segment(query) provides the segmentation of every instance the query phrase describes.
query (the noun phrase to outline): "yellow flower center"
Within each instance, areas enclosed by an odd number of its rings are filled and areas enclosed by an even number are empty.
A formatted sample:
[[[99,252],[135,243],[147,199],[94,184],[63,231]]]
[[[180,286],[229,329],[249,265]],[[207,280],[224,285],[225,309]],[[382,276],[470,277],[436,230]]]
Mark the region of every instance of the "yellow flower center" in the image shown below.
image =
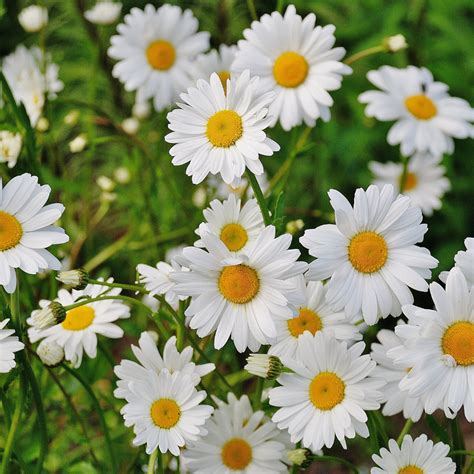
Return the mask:
[[[249,465],[252,460],[252,449],[248,442],[240,438],[232,438],[222,446],[221,457],[223,464],[231,470],[243,470]]]
[[[402,468],[398,471],[398,474],[424,474],[424,470],[416,466],[412,465],[409,465]]]
[[[364,273],[371,273],[376,272],[382,268],[387,260],[388,252],[387,245],[384,238],[374,232],[369,231],[365,231],[354,236],[349,243],[348,250],[349,259],[353,267],[358,271]]]
[[[425,95],[421,94],[419,95],[410,96],[405,99],[405,105],[407,109],[412,115],[421,120],[426,120],[430,119],[437,114],[437,108],[433,101]]]
[[[63,328],[67,330],[73,331],[77,331],[85,329],[91,325],[95,317],[95,311],[92,307],[86,306],[81,306],[67,311],[65,320],[62,323]]]
[[[288,328],[291,335],[297,337],[304,333],[304,331],[309,331],[313,335],[318,331],[322,329],[322,322],[318,314],[310,309],[306,308],[300,308],[298,316],[287,321]]]
[[[243,132],[242,119],[234,110],[222,110],[212,115],[208,120],[206,133],[209,140],[215,147],[229,147],[235,144],[236,141],[241,137]]]
[[[234,223],[231,223],[224,226],[221,231],[220,236],[221,241],[225,244],[230,251],[238,251],[244,247],[248,240],[248,235],[246,231],[242,225]]]
[[[458,365],[469,366],[474,364],[474,323],[467,321],[459,321],[447,328],[442,339],[442,349],[444,354],[448,354],[454,358]]]
[[[23,234],[23,230],[21,225],[19,221],[12,215],[3,211],[0,211],[0,251],[4,251],[14,247],[19,243]]]
[[[160,428],[165,429],[169,429],[175,426],[178,422],[181,416],[181,411],[178,405],[174,400],[170,399],[163,398],[161,399],[155,400],[151,406],[150,413],[154,424]]]
[[[305,81],[309,70],[309,66],[305,58],[301,54],[289,51],[280,55],[276,60],[273,67],[273,74],[276,82],[283,87],[289,88],[293,88],[298,86]]]
[[[221,294],[230,302],[238,304],[245,304],[252,300],[258,293],[260,285],[257,273],[254,269],[242,264],[237,265],[228,266],[223,269],[219,277],[218,284]]]
[[[406,176],[405,181],[403,185],[403,191],[409,191],[413,189],[417,186],[417,181],[418,181],[417,177],[414,173],[408,172]]]
[[[309,392],[310,399],[315,407],[321,410],[330,410],[343,401],[345,393],[345,385],[339,376],[331,372],[322,372],[315,376],[310,385]]]
[[[173,65],[175,61],[176,57],[176,52],[174,46],[170,42],[163,40],[158,40],[153,42],[147,47],[146,54],[147,60],[151,67],[158,70],[166,70],[170,69]]]
[[[230,77],[230,72],[224,70],[216,73],[218,75],[223,87],[225,95],[227,92],[227,81]]]

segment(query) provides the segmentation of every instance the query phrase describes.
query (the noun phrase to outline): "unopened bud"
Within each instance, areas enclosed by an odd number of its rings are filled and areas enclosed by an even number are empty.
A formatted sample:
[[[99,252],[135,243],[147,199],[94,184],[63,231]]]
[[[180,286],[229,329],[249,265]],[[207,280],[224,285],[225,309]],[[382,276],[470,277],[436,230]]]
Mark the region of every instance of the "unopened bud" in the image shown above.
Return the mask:
[[[56,279],[62,283],[73,288],[73,289],[80,290],[84,289],[87,285],[89,281],[89,275],[84,269],[80,268],[81,269],[77,269],[59,272]]]
[[[402,34],[399,34],[392,36],[383,39],[383,46],[385,47],[388,52],[394,53],[407,48],[408,46],[406,39]]]
[[[59,302],[53,301],[47,306],[33,313],[31,317],[32,325],[38,329],[45,329],[49,327],[60,323],[64,321],[66,317],[66,311],[63,305]]]
[[[291,234],[295,234],[304,228],[304,223],[302,219],[296,219],[298,220],[293,220],[288,222],[286,226],[286,229],[287,233]]]
[[[254,375],[265,378],[269,380],[274,380],[282,373],[283,365],[278,357],[273,355],[263,354],[250,354],[247,359],[247,363],[245,367],[245,370]]]
[[[56,366],[60,364],[64,358],[64,351],[62,347],[56,342],[48,339],[44,339],[38,346],[37,350],[37,354],[43,363],[43,364],[47,366],[52,367]]]

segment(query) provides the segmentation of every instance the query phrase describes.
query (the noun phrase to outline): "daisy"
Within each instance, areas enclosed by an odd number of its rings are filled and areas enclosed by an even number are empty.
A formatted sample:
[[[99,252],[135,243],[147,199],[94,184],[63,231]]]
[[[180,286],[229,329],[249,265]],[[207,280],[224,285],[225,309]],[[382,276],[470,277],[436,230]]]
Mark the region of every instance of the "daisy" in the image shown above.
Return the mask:
[[[394,357],[395,362],[412,368],[400,382],[400,389],[409,391],[410,396],[417,397],[423,396],[425,410],[429,415],[439,408],[444,410],[446,416],[452,418],[463,407],[467,421],[474,421],[474,286],[469,287],[463,274],[457,267],[449,272],[445,290],[436,282],[429,286],[436,310],[429,310],[410,305],[404,306],[403,310],[408,318],[408,324],[396,327],[396,334],[403,340],[403,345],[389,350],[389,356]]]
[[[89,22],[100,25],[111,25],[117,21],[121,13],[122,5],[120,2],[114,2],[110,0],[101,0],[96,3],[92,8],[84,12],[84,16]]]
[[[392,331],[385,329],[378,331],[377,338],[381,343],[373,343],[371,347],[371,358],[376,361],[377,365],[373,373],[373,375],[386,381],[386,385],[382,388],[384,406],[382,412],[384,416],[391,416],[403,412],[403,416],[407,419],[410,418],[415,422],[419,421],[423,412],[423,401],[418,397],[413,397],[409,396],[408,392],[400,390],[399,383],[412,368],[406,365],[395,364],[393,358],[388,355],[388,351],[403,344],[403,340]]]
[[[196,79],[200,79],[209,80],[212,73],[217,73],[226,92],[227,82],[231,74],[231,65],[234,60],[237,49],[235,45],[228,46],[224,44],[220,44],[219,50],[212,50],[205,54],[198,55],[194,62],[194,66],[195,70],[194,74]]]
[[[469,286],[474,285],[474,238],[466,238],[464,242],[466,249],[465,251],[458,251],[454,257],[455,263],[455,267],[460,269],[464,275]],[[441,281],[446,282],[449,272],[445,271],[446,272],[441,272],[440,277]]]
[[[48,269],[57,270],[61,269],[61,264],[46,248],[54,244],[66,243],[69,239],[63,229],[53,225],[62,215],[65,207],[61,204],[51,204],[44,206],[52,190],[48,185],[38,185],[38,178],[26,173],[11,179],[3,188],[0,178],[0,283],[8,293],[13,293],[16,287],[16,276],[15,269],[18,268],[29,274],[35,274]]]
[[[15,357],[15,352],[18,352],[24,348],[24,344],[20,342],[17,336],[12,334],[16,332],[12,329],[4,329],[10,320],[5,318],[3,321],[0,321],[0,373],[7,373],[16,366]]]
[[[173,273],[170,277],[177,282],[176,291],[181,294],[192,297],[192,301],[185,314],[190,318],[190,327],[197,330],[198,337],[204,337],[215,331],[214,345],[216,349],[222,348],[230,337],[240,353],[248,347],[253,351],[257,351],[261,344],[269,344],[270,340],[276,336],[275,318],[288,319],[292,317],[293,313],[288,301],[293,285],[289,279],[302,273],[306,268],[306,263],[296,261],[301,253],[297,250],[290,250],[291,236],[287,234],[275,238],[275,226],[268,226],[261,231],[259,236],[247,254],[237,255],[231,252],[217,236],[207,232],[201,236],[207,251],[193,247],[184,248],[183,254],[190,271]]]
[[[243,395],[238,401],[234,394],[228,394],[228,404],[216,399],[218,408],[206,423],[205,427],[207,434],[194,443],[189,445],[184,453],[183,460],[184,468],[196,474],[206,474],[210,472],[217,474],[235,472],[246,474],[260,473],[269,474],[280,472],[288,472],[288,467],[284,464],[289,443],[288,436],[279,431],[276,425],[265,416],[264,412],[259,410],[254,412],[247,396]]]
[[[202,432],[202,427],[214,410],[211,406],[200,404],[206,397],[206,392],[196,390],[190,375],[184,375],[177,371],[172,374],[165,368],[158,373],[150,369],[145,380],[132,382],[128,385],[130,390],[127,396],[127,403],[121,410],[127,427],[133,426],[135,435],[133,442],[135,446],[146,444],[146,453],[150,454],[158,448],[163,453],[170,451],[173,455],[178,456],[182,447],[189,442],[196,441]]]
[[[296,359],[284,359],[284,364],[295,372],[283,374],[277,379],[281,386],[271,389],[269,393],[269,404],[279,408],[272,419],[280,429],[287,429],[293,442],[301,441],[303,446],[316,451],[325,446],[332,448],[335,436],[344,448],[347,448],[345,438],[354,438],[356,434],[366,438],[370,435],[366,425],[367,417],[365,411],[379,409],[382,395],[379,390],[385,382],[370,376],[376,365],[369,355],[362,355],[365,346],[363,342],[358,342],[348,349],[345,342],[338,342],[332,336],[318,332],[314,337],[306,331],[301,337]]]
[[[337,312],[326,302],[326,289],[321,282],[309,282],[306,284],[304,277],[302,276],[294,280],[298,292],[302,293],[304,299],[302,305],[298,309],[298,314],[293,318],[286,320],[276,320],[277,334],[276,340],[271,347],[268,353],[284,358],[296,358],[297,348],[303,334],[309,332],[314,336],[316,333],[321,332],[330,334],[339,340],[360,340],[362,337],[356,326],[352,324],[347,320],[344,312]]]
[[[248,200],[242,208],[241,204],[241,200],[236,198],[232,193],[223,203],[216,199],[210,203],[210,207],[203,212],[206,222],[201,224],[195,233],[200,236],[205,232],[209,232],[219,237],[221,240],[231,252],[239,252],[246,253],[250,247],[254,244],[264,227],[263,218],[259,207],[255,199]],[[194,245],[200,247],[205,246],[201,238]]]
[[[336,224],[323,225],[315,229],[307,230],[300,241],[317,260],[311,263],[308,275],[309,280],[322,280],[330,278],[326,295],[328,301],[337,311],[343,308],[350,319],[361,311],[365,322],[371,326],[381,317],[401,315],[401,305],[413,303],[413,296],[409,288],[426,292],[429,286],[425,280],[431,277],[430,269],[436,267],[437,263],[426,248],[418,247],[416,243],[421,242],[427,230],[427,224],[421,224],[422,214],[419,208],[410,206],[410,199],[406,196],[397,195],[392,185],[386,185],[382,188],[372,185],[365,191],[360,188],[355,192],[354,208],[342,194],[335,190],[329,190],[331,204],[335,211]]]
[[[333,25],[315,26],[316,17],[312,12],[304,18],[297,14],[294,5],[289,5],[284,16],[277,12],[263,15],[260,21],[254,21],[250,29],[244,30],[243,35],[245,39],[238,42],[238,50],[231,71],[240,72],[249,69],[253,76],[260,76],[262,89],[275,91],[276,97],[269,106],[272,126],[279,120],[284,130],[288,130],[303,123],[312,127],[318,118],[328,122],[333,99],[328,92],[340,88],[343,75],[352,73],[351,68],[339,61],[345,56],[345,49],[341,47],[333,48],[335,41]]]
[[[26,322],[31,326],[28,330],[29,339],[33,343],[43,339],[56,342],[64,349],[65,359],[69,361],[76,367],[80,367],[84,351],[89,358],[95,358],[97,354],[97,334],[116,339],[123,336],[123,330],[113,323],[119,319],[130,318],[130,308],[120,301],[116,300],[104,300],[85,304],[72,309],[66,312],[65,321],[42,330],[34,327],[34,317],[40,310],[34,310],[31,316]],[[72,305],[86,298],[95,298],[101,296],[118,296],[121,292],[121,288],[112,288],[96,284],[88,284],[84,290],[76,290],[68,291],[60,288],[56,301],[65,306]],[[44,309],[52,302],[48,300],[40,300],[39,306]],[[112,282],[113,278],[106,281]]]
[[[365,110],[366,115],[382,121],[396,121],[389,131],[387,138],[388,143],[392,145],[401,145],[401,153],[407,157],[417,152],[429,152],[435,156],[440,156],[445,153],[452,153],[454,149],[453,138],[465,138],[473,136],[474,130],[470,122],[474,121],[474,111],[464,99],[451,97],[448,93],[448,86],[440,82],[434,82],[431,72],[426,69],[409,66],[403,70],[389,66],[382,66],[379,70],[369,71],[367,76],[370,82],[382,90],[380,91],[369,91],[359,95],[359,102],[368,104]]]
[[[113,394],[118,398],[125,398],[129,392],[129,382],[144,382],[147,380],[149,369],[158,373],[165,368],[172,374],[178,370],[182,376],[189,376],[194,386],[200,382],[201,378],[215,369],[215,365],[211,363],[197,365],[192,362],[193,353],[193,349],[188,346],[180,353],[176,347],[176,337],[172,337],[166,342],[162,357],[156,345],[156,343],[148,332],[142,332],[139,341],[139,347],[132,345],[131,348],[139,363],[125,359],[113,369],[119,379],[117,383],[117,388]]]
[[[447,456],[450,450],[450,446],[442,442],[434,443],[426,437],[425,433],[414,440],[409,434],[405,436],[400,447],[394,439],[389,440],[388,449],[382,448],[379,455],[375,454],[371,457],[378,466],[371,469],[371,474],[454,474],[456,470],[456,464]]]
[[[417,153],[408,160],[408,166],[402,193],[410,198],[412,206],[420,207],[424,215],[431,216],[434,210],[440,209],[442,204],[441,200],[446,192],[450,189],[450,182],[445,176],[446,171],[445,167],[439,165],[441,159],[428,154]],[[403,173],[403,165],[400,163],[389,162],[385,163],[373,162],[369,162],[369,168],[374,176],[373,184],[377,185],[381,187],[386,184],[392,184],[394,188],[399,189]]]
[[[42,113],[46,99],[54,99],[59,91],[63,90],[63,84],[58,78],[58,66],[52,62],[49,55],[44,56],[41,50],[37,47],[33,47],[29,49],[22,45],[19,45],[14,52],[4,58],[2,67],[2,71],[11,89],[17,103],[23,103],[30,120],[32,126],[35,126]],[[42,72],[45,67],[45,73]]]
[[[210,82],[199,79],[195,87],[189,88],[187,93],[180,94],[184,103],[177,103],[179,108],[168,113],[169,128],[173,131],[164,137],[167,142],[175,144],[169,151],[173,158],[172,162],[175,166],[189,163],[185,174],[192,177],[192,183],[197,184],[203,181],[209,173],[214,174],[220,173],[225,183],[237,186],[246,168],[257,176],[263,173],[263,168],[258,155],[270,156],[279,149],[279,145],[265,135],[264,130],[272,119],[267,115],[268,107],[274,96],[272,92],[263,94],[259,93],[259,78],[250,78],[249,72],[245,71],[238,78],[232,77],[228,80],[226,93],[216,72],[211,75]]]
[[[192,62],[196,55],[209,49],[209,32],[198,32],[198,21],[189,9],[182,11],[181,7],[166,4],[156,9],[153,5],[147,4],[144,10],[134,8],[124,17],[124,22],[118,25],[117,30],[119,34],[112,37],[108,55],[119,62],[113,67],[113,75],[123,82],[127,91],[137,91],[137,101],[142,102],[152,98],[156,110],[161,111],[175,102],[181,92],[185,90],[192,83]]]

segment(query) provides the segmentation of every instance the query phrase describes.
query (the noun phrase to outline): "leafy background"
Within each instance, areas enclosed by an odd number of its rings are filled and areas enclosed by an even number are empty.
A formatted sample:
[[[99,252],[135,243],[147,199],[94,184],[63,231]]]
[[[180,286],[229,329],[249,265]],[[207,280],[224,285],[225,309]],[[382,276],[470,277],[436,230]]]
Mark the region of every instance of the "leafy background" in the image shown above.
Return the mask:
[[[99,27],[86,23],[80,13],[94,2],[82,0],[47,0],[40,2],[49,8],[50,23],[43,37],[24,33],[17,21],[17,14],[29,2],[0,0],[0,57],[10,53],[19,44],[44,44],[60,68],[59,76],[66,86],[57,99],[47,104],[46,115],[52,126],[35,137],[39,166],[25,150],[13,172],[2,165],[0,173],[5,181],[12,175],[34,170],[53,188],[54,197],[66,206],[62,224],[72,239],[61,251],[75,266],[84,265],[97,276],[113,276],[120,282],[134,282],[136,263],[155,264],[170,247],[194,242],[193,232],[203,217],[200,210],[193,204],[192,195],[196,190],[182,168],[173,168],[163,136],[166,132],[166,114],[153,113],[142,125],[136,138],[125,135],[118,125],[130,115],[134,97],[109,76],[111,63],[104,52],[115,27]],[[285,214],[288,220],[303,218],[307,229],[327,222],[332,216],[326,192],[333,187],[351,197],[357,187],[366,187],[371,179],[367,166],[368,161],[399,161],[399,150],[385,143],[389,125],[366,118],[356,96],[370,87],[365,73],[386,63],[400,68],[410,64],[428,67],[437,79],[448,84],[452,94],[473,102],[472,89],[474,70],[470,24],[474,17],[474,4],[469,0],[394,0],[333,0],[329,1],[295,0],[299,14],[316,12],[319,24],[335,23],[337,43],[351,54],[380,43],[385,36],[403,32],[411,48],[393,55],[379,54],[354,63],[354,74],[345,78],[341,89],[333,94],[335,102],[330,123],[318,123],[287,177],[285,191]],[[50,447],[45,466],[48,472],[106,472],[107,458],[97,413],[81,386],[61,369],[46,370],[35,360],[35,368],[46,404]],[[441,263],[434,276],[452,265],[454,253],[463,247],[463,239],[472,233],[473,188],[472,141],[457,141],[454,155],[443,158],[453,188],[443,200],[443,208],[426,221],[430,227],[424,243]],[[129,346],[144,329],[154,327],[140,311],[134,310],[132,319],[122,324],[127,336],[117,343],[103,340],[96,360],[85,359],[78,372],[90,383],[103,408],[122,472],[139,472],[146,459],[142,451],[131,447],[131,431],[124,428],[119,414],[120,404],[112,396],[114,378],[111,367],[123,357],[130,356]],[[200,28],[211,32],[213,46],[235,43],[251,20],[246,0],[197,0],[172,3],[191,8],[200,21]],[[30,402],[17,445],[15,462],[27,465],[38,456],[39,440],[35,427],[34,404]],[[42,280],[22,277],[22,306],[25,318],[41,298],[54,297],[58,288],[52,276],[44,276]],[[287,134],[277,127],[269,134],[283,146],[279,153],[262,161],[271,178],[294,148],[301,129]],[[100,175],[111,176],[118,166],[125,166],[131,171],[131,182],[116,187],[117,200],[110,204],[104,202],[95,180]],[[220,352],[219,370],[233,375],[233,381],[244,379],[243,356],[237,356],[231,346]],[[353,441],[345,457],[365,464],[383,440],[376,437],[369,442]],[[433,417],[415,429],[426,430],[436,440],[447,436],[444,419]],[[81,132],[87,135],[89,146],[80,154],[71,154],[67,143]],[[402,421],[396,417],[383,421],[386,433],[396,437]],[[0,110],[0,127],[16,128],[11,109]],[[16,372],[0,377],[1,393],[7,404],[12,395],[6,391]],[[258,15],[274,10],[273,1],[255,1]],[[73,110],[79,111],[79,121],[73,126],[64,123],[64,116]],[[133,7],[155,2],[125,0],[123,13]],[[463,424],[468,446],[474,447],[472,429]],[[431,304],[427,295],[416,294],[418,305]],[[254,381],[242,382],[242,392],[251,391]],[[373,340],[375,329],[365,335],[369,343]],[[393,319],[382,323],[392,328]],[[212,376],[204,382],[212,386]],[[327,465],[316,472],[327,472]]]

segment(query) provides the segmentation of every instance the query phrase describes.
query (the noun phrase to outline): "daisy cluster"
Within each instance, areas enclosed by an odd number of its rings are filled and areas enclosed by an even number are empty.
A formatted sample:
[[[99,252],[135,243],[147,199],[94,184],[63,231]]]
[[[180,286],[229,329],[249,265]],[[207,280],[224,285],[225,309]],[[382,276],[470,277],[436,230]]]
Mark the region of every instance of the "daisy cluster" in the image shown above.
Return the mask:
[[[84,270],[69,270],[47,249],[70,239],[58,223],[65,209],[62,204],[46,204],[52,189],[27,172],[0,184],[0,284],[11,297],[11,317],[0,322],[0,373],[29,365],[18,318],[19,271],[32,275],[55,269],[64,288],[52,291],[26,319],[29,347],[50,370],[59,365],[75,375],[86,359],[98,358],[99,338],[118,340],[133,352],[133,358],[111,359],[116,380],[114,397],[120,401],[124,426],[133,430],[133,446],[143,446],[150,458],[148,473],[177,461],[182,473],[279,473],[318,459],[326,461],[336,443],[346,450],[354,438],[376,438],[380,416],[400,416],[408,420],[398,440],[387,438],[372,460],[371,474],[450,474],[456,471],[449,444],[431,441],[424,433],[414,440],[408,433],[412,423],[439,410],[448,420],[462,416],[474,422],[474,239],[468,237],[451,270],[440,273],[440,283],[431,280],[438,261],[423,244],[429,227],[422,219],[441,207],[444,193],[451,188],[441,159],[454,151],[454,139],[473,137],[474,112],[466,101],[449,96],[447,85],[437,82],[426,68],[384,66],[368,73],[368,80],[379,89],[359,95],[368,117],[395,122],[387,136],[389,145],[400,145],[401,162],[368,163],[375,179],[369,187],[356,189],[352,199],[331,188],[327,199],[333,211],[326,223],[306,230],[298,240],[292,237],[305,223],[281,226],[281,209],[270,200],[275,182],[267,178],[264,163],[281,149],[271,135],[276,127],[281,134],[304,126],[307,130],[331,119],[332,95],[353,70],[343,61],[345,49],[336,45],[334,25],[319,25],[313,12],[302,18],[293,5],[253,21],[236,44],[209,51],[210,34],[200,30],[198,21],[191,11],[167,4],[158,7],[148,4],[142,9],[134,7],[122,18],[106,52],[114,63],[111,75],[135,95],[134,116],[121,123],[120,134],[134,135],[152,107],[167,122],[170,161],[174,166],[186,165],[186,174],[196,186],[206,181],[218,197],[203,205],[195,242],[175,248],[162,261],[137,263],[134,284],[119,283],[111,277],[94,279]],[[63,88],[56,66],[42,49],[20,46],[1,63],[14,100],[37,129],[47,102]],[[119,22],[122,4],[106,0],[83,12],[86,22],[104,26]],[[4,130],[0,134],[0,161],[14,168],[22,148],[22,134]],[[159,333],[143,330],[136,344],[130,344],[133,336],[125,333],[126,320],[135,316],[135,305],[146,311]],[[19,20],[27,32],[41,31],[49,21],[46,9],[24,9]],[[118,172],[114,181],[102,175],[97,184],[111,202],[116,183],[130,178]],[[231,355],[241,367],[236,373],[225,373],[221,357]],[[407,45],[397,36],[383,46],[388,53]],[[414,305],[417,291],[434,301],[427,308]],[[84,137],[71,146],[71,152],[81,152],[88,144]]]

